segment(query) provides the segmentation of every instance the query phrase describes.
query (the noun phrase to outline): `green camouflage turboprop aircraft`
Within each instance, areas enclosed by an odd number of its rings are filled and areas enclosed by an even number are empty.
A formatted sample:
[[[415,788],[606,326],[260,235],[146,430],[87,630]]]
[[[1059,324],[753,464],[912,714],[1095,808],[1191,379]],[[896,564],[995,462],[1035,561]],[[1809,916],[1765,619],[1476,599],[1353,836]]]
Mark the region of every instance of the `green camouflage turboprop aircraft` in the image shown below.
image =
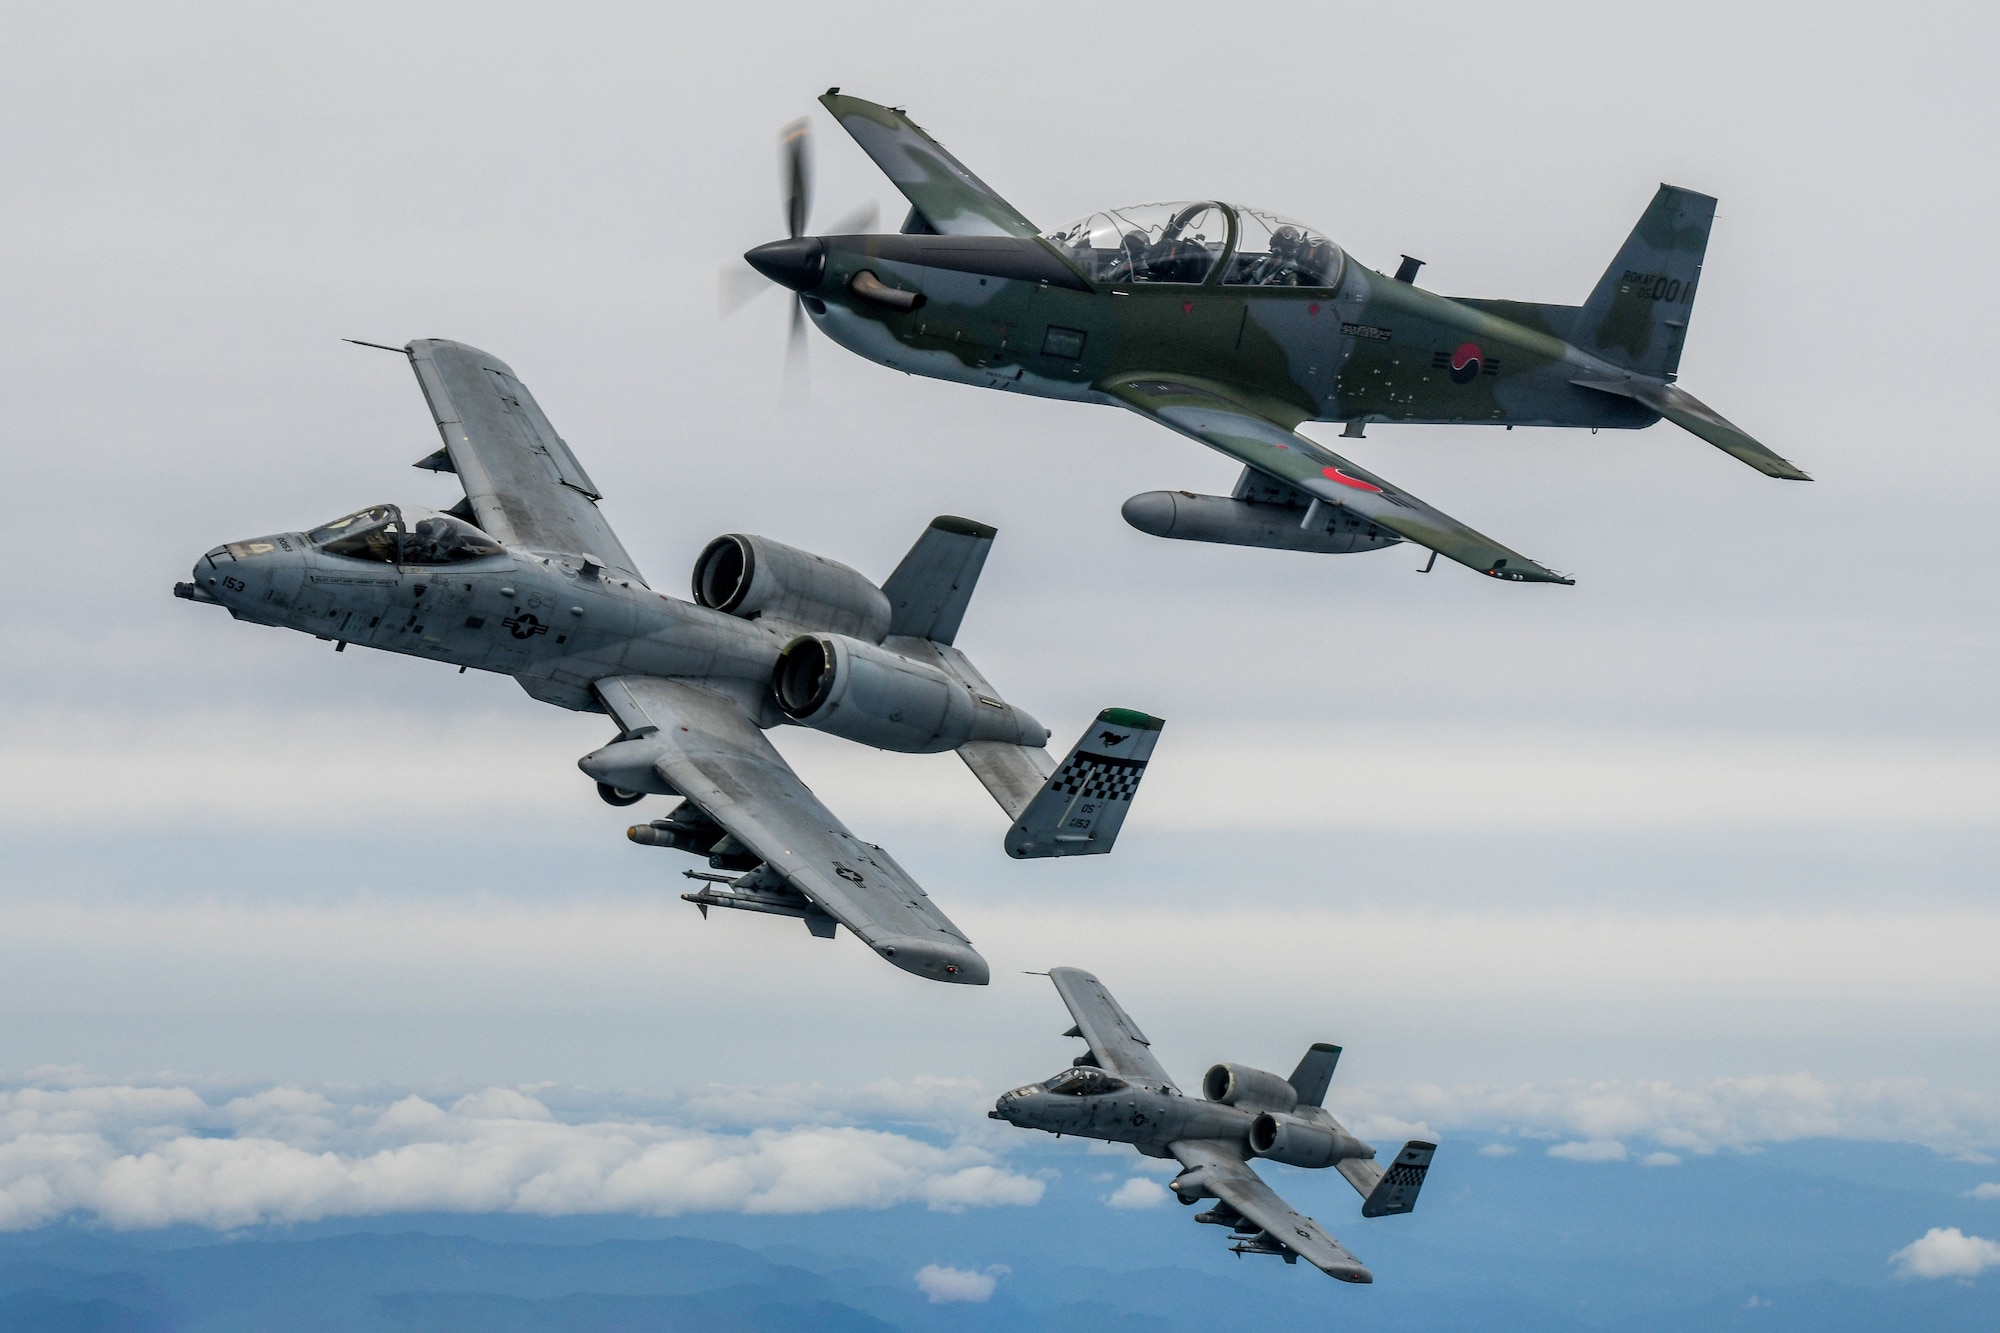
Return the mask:
[[[1160,491],[1134,496],[1122,509],[1132,526],[1161,537],[1327,553],[1369,550],[1408,540],[1497,579],[1574,582],[1481,534],[1295,431],[1303,421],[1343,421],[1350,439],[1372,421],[1641,429],[1664,417],[1773,478],[1811,478],[1674,384],[1716,200],[1664,184],[1583,306],[1441,297],[1413,285],[1420,262],[1407,257],[1393,279],[1353,261],[1325,235],[1265,211],[1209,200],[1104,210],[1055,231],[1041,231],[899,111],[832,91],[820,99],[911,203],[900,234],[806,235],[808,194],[803,127],[788,132],[790,238],[752,249],[744,258],[764,276],[788,288],[824,334],[863,357],[905,372],[1019,393],[1123,406],[1226,454],[1245,466],[1231,497]]]

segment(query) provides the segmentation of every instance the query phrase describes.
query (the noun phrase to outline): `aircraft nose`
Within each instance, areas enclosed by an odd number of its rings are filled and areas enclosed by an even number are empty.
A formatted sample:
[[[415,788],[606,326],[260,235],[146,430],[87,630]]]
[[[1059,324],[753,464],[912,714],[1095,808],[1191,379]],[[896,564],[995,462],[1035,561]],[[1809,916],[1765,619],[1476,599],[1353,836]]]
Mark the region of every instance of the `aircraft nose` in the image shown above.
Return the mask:
[[[228,547],[216,547],[195,562],[190,582],[174,584],[174,595],[181,599],[214,604],[221,604],[223,570],[234,562]]]
[[[759,246],[745,253],[744,260],[771,281],[801,293],[811,291],[818,286],[825,269],[825,251],[821,241],[812,237],[796,237]]]

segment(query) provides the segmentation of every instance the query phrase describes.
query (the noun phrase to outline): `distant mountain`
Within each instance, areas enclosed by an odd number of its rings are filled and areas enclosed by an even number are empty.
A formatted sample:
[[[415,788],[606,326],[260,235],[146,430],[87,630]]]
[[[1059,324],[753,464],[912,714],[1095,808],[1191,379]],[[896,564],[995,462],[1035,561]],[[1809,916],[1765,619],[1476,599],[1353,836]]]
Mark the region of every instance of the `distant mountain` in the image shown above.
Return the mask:
[[[1697,1159],[1672,1167],[1553,1160],[1526,1144],[1514,1156],[1484,1156],[1465,1143],[1448,1143],[1415,1216],[1362,1221],[1346,1188],[1317,1174],[1273,1169],[1285,1189],[1372,1263],[1376,1285],[1346,1288],[1304,1267],[1232,1256],[1180,1206],[1114,1211],[1102,1202],[1137,1162],[1062,1145],[1013,1164],[1054,1174],[1040,1207],[934,1212],[915,1207],[777,1216],[606,1217],[428,1216],[351,1219],[222,1235],[190,1229],[116,1234],[74,1225],[0,1237],[0,1333],[116,1333],[549,1332],[856,1333],[1214,1333],[1217,1328],[1366,1328],[1369,1333],[1876,1333],[1990,1333],[2000,1326],[2000,1270],[1966,1282],[1898,1279],[1887,1257],[1934,1225],[2000,1235],[2000,1205],[1967,1197],[1994,1170],[1899,1146],[1813,1143]],[[988,1299],[934,1304],[916,1285],[916,1271],[933,1263],[995,1276]]]

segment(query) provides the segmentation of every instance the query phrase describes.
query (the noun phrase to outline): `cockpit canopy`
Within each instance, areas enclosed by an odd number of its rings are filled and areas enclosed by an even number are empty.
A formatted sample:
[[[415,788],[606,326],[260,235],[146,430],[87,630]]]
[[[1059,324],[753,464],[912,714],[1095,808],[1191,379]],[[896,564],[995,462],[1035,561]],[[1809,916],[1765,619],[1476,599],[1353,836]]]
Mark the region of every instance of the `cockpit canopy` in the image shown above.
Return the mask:
[[[480,529],[452,516],[412,506],[376,505],[314,529],[307,534],[308,540],[329,554],[390,564],[427,566],[453,564],[504,553],[501,544]]]
[[[1099,1068],[1080,1066],[1066,1070],[1047,1080],[1043,1089],[1049,1093],[1083,1097],[1103,1095],[1121,1090],[1129,1085]]]
[[[1338,285],[1345,256],[1329,238],[1302,224],[1265,211],[1211,201],[1146,204],[1098,212],[1043,237],[1063,252],[1094,284],[1153,283],[1198,284],[1209,280],[1220,262],[1222,283],[1232,285],[1324,288]]]

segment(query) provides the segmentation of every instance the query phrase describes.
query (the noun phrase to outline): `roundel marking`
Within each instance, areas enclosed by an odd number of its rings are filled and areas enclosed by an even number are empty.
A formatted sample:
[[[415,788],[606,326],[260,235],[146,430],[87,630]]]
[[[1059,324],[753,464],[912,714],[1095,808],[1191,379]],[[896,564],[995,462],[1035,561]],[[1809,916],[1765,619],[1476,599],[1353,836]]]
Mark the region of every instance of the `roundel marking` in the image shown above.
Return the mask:
[[[1467,342],[1460,345],[1452,354],[1450,361],[1451,378],[1456,384],[1467,384],[1477,378],[1482,368],[1482,351],[1476,343]]]
[[[1345,474],[1339,468],[1330,466],[1322,470],[1323,475],[1328,479],[1342,485],[1367,492],[1379,494],[1383,493],[1382,488]]]

